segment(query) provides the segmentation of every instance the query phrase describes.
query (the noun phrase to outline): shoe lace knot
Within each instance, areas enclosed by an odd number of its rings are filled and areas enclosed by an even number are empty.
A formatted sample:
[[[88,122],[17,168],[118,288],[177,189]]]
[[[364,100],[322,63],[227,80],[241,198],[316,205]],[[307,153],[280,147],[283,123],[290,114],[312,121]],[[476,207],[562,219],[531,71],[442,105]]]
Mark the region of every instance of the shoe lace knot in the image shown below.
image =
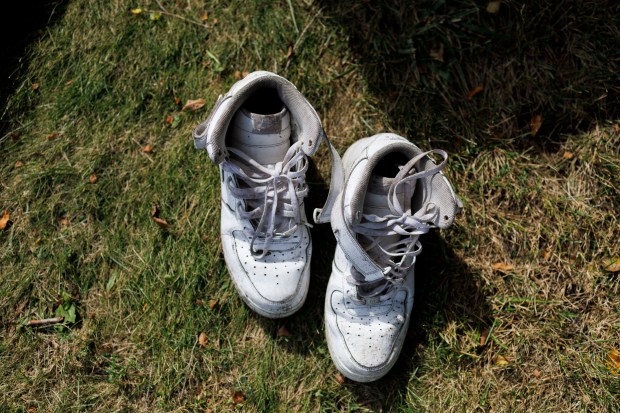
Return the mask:
[[[239,218],[250,220],[252,225],[244,229],[247,236],[251,239],[250,250],[253,256],[261,258],[267,254],[274,237],[287,237],[294,233],[299,225],[311,225],[303,219],[302,208],[303,198],[308,194],[308,187],[305,181],[305,175],[308,168],[308,162],[307,158],[301,149],[301,144],[297,142],[290,147],[282,161],[277,163],[272,167],[261,165],[242,151],[234,148],[228,148],[232,156],[221,166],[231,174],[226,183],[232,196],[238,200],[236,204],[236,212]],[[261,241],[261,249],[255,247],[257,239]]]

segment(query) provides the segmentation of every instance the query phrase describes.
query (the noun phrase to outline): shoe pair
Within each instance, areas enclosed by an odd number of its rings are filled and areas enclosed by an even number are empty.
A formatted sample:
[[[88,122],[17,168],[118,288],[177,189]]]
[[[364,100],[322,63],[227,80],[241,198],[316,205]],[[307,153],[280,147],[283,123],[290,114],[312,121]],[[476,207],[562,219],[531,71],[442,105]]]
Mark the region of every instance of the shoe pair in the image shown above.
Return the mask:
[[[369,382],[384,376],[396,362],[406,335],[413,303],[415,259],[422,249],[418,238],[432,228],[447,228],[452,224],[462,205],[441,170],[446,166],[447,153],[441,150],[423,151],[402,137],[387,132],[358,140],[346,152],[342,160],[327,138],[317,113],[293,84],[276,74],[260,71],[252,73],[235,84],[227,94],[219,98],[208,119],[194,130],[194,141],[197,149],[206,149],[211,159],[221,168],[221,237],[225,262],[239,295],[252,310],[268,318],[287,317],[300,309],[306,298],[309,286],[312,245],[303,200],[309,194],[305,176],[308,166],[308,157],[314,154],[322,141],[328,144],[332,158],[332,179],[325,207],[314,212],[314,223],[331,222],[337,244],[325,300],[326,337],[332,359],[340,372],[354,381]]]

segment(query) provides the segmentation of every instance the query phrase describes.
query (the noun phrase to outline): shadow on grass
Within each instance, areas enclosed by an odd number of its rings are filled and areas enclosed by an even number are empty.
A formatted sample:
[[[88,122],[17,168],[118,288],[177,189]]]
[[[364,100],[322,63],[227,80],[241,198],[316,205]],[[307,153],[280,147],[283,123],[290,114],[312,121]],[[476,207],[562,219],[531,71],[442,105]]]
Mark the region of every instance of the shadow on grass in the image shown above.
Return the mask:
[[[544,151],[555,151],[567,134],[589,129],[604,120],[616,120],[620,114],[620,62],[617,58],[620,47],[620,3],[603,0],[573,1],[502,2],[497,10],[487,10],[488,1],[440,0],[370,2],[318,0],[327,22],[343,29],[348,36],[351,49],[375,99],[376,107],[389,115],[392,129],[411,139],[460,151],[486,145],[512,146],[518,149],[533,147]]]
[[[0,96],[0,136],[4,136],[10,119],[4,119],[5,109],[9,98],[19,85],[21,73],[26,69],[28,64],[27,55],[27,50],[30,44],[34,43],[44,32],[46,26],[53,24],[64,14],[68,0],[25,0],[23,1],[9,1],[2,5],[2,23],[0,27],[0,39],[2,39],[2,53],[0,53]]]

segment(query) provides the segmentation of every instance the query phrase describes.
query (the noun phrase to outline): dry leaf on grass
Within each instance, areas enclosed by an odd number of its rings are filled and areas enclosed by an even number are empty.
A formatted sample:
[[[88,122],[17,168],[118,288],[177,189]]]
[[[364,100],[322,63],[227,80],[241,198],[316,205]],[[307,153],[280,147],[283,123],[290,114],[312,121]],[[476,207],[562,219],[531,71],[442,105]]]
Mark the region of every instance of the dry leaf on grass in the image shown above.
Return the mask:
[[[575,155],[571,152],[565,151],[562,157],[564,159],[568,160],[573,158],[574,156]]]
[[[479,339],[478,348],[480,349],[484,347],[487,343],[489,333],[489,329],[485,329],[481,334]]]
[[[617,349],[613,348],[609,351],[607,361],[607,366],[612,374],[616,375],[620,374],[620,353]]]
[[[208,12],[204,12],[200,17],[200,20],[204,22],[208,20],[209,16]]]
[[[488,13],[492,14],[496,14],[499,12],[501,5],[501,1],[490,1],[488,4],[486,9]]]
[[[549,261],[550,257],[551,259],[552,251],[549,249],[545,249],[543,253],[543,258],[545,261]]]
[[[157,206],[153,205],[151,212],[151,214],[153,221],[159,225],[160,227],[164,229],[168,229],[169,225],[166,220],[159,218],[159,214],[160,212]]]
[[[89,180],[91,184],[95,184],[98,180],[98,178],[95,174],[91,174],[89,178]]]
[[[63,218],[59,219],[59,223],[63,226],[68,226],[69,224],[69,220],[65,217],[61,217]]]
[[[39,89],[40,85],[39,83],[33,83],[31,87],[32,90],[35,91]]]
[[[606,271],[613,272],[619,272],[620,270],[620,257],[615,257],[604,261],[604,267]]]
[[[276,334],[277,337],[290,337],[291,335],[291,334],[288,329],[284,326],[279,327]]]
[[[187,100],[185,104],[182,109],[184,111],[195,111],[205,106],[206,102],[205,99],[200,98],[200,99],[191,100]]]
[[[493,358],[493,360],[494,364],[498,366],[503,366],[507,365],[511,362],[511,358],[502,355],[498,355]]]
[[[341,385],[343,385],[345,383],[346,379],[341,373],[338,373],[336,377],[337,382]]]
[[[539,370],[537,369],[536,368],[533,372],[533,376],[537,378],[540,377],[541,374]]]
[[[56,138],[60,136],[58,132],[53,132],[51,133],[45,138],[49,141]]]
[[[71,85],[74,81],[72,78],[71,80],[69,80],[65,83],[65,87],[67,87]]]
[[[472,101],[473,97],[475,96],[484,90],[484,86],[482,85],[477,85],[477,86],[470,90],[467,95],[466,97],[467,101]]]
[[[206,347],[208,343],[207,335],[203,332],[202,331],[199,335],[198,340],[199,345],[203,347]]]
[[[235,391],[233,394],[232,398],[234,403],[236,404],[243,403],[245,399],[245,398],[244,394],[240,391]]]
[[[218,300],[216,299],[212,299],[208,301],[208,305],[210,309],[214,309],[217,305],[218,304]]]
[[[21,161],[16,161],[14,167],[17,168],[24,166],[24,163]]]
[[[530,125],[531,131],[532,136],[534,137],[537,135],[542,124],[542,118],[541,114],[534,114],[531,119]]]
[[[510,264],[506,263],[495,263],[492,265],[493,269],[501,271],[510,271],[514,269],[514,266]]]
[[[153,149],[154,149],[153,145],[149,144],[146,144],[141,150],[142,152],[147,153],[152,153]]]
[[[8,212],[9,211],[4,211],[4,212],[1,218],[0,219],[0,230],[5,230],[8,226],[10,220],[10,216]]]

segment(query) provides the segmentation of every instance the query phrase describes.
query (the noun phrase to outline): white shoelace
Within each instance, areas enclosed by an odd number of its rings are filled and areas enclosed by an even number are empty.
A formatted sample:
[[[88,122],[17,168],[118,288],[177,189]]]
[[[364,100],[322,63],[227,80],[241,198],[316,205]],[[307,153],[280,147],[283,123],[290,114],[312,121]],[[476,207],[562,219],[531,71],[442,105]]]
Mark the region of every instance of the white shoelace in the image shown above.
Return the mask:
[[[391,213],[381,216],[370,214],[363,214],[361,222],[353,227],[353,231],[367,239],[370,243],[364,248],[367,252],[373,250],[377,264],[384,269],[384,279],[371,282],[365,281],[364,276],[353,268],[351,276],[347,278],[348,282],[356,287],[358,298],[362,300],[379,296],[379,299],[387,297],[395,285],[403,283],[408,271],[415,264],[415,257],[421,253],[422,247],[418,240],[421,235],[426,233],[435,226],[433,223],[439,213],[438,207],[431,203],[426,204],[424,209],[412,213],[411,209],[402,205],[398,197],[398,189],[401,185],[408,184],[405,190],[406,196],[411,197],[412,191],[406,189],[415,188],[415,181],[438,173],[446,166],[448,154],[442,150],[433,150],[421,154],[413,158],[402,167],[390,186],[388,192],[388,206]],[[434,168],[417,172],[415,166],[419,161],[431,153],[435,153],[444,158],[442,162]],[[397,235],[401,237],[399,241],[382,246],[380,242],[381,237]]]
[[[308,159],[301,149],[301,143],[298,141],[289,148],[283,160],[277,163],[271,168],[261,165],[242,151],[231,147],[227,149],[235,156],[222,163],[223,169],[232,174],[226,183],[231,194],[238,200],[235,208],[239,218],[258,221],[253,228],[245,228],[246,235],[251,239],[250,248],[252,255],[258,258],[264,257],[268,252],[274,236],[287,237],[293,234],[299,225],[311,225],[302,219],[301,208],[302,199],[308,194],[308,187],[305,182],[305,174],[308,168]],[[277,232],[282,225],[276,225],[277,217],[287,218],[288,229]],[[233,176],[239,181],[243,182],[247,187],[242,189],[233,180]],[[260,250],[255,249],[255,241],[260,238],[262,242]]]

